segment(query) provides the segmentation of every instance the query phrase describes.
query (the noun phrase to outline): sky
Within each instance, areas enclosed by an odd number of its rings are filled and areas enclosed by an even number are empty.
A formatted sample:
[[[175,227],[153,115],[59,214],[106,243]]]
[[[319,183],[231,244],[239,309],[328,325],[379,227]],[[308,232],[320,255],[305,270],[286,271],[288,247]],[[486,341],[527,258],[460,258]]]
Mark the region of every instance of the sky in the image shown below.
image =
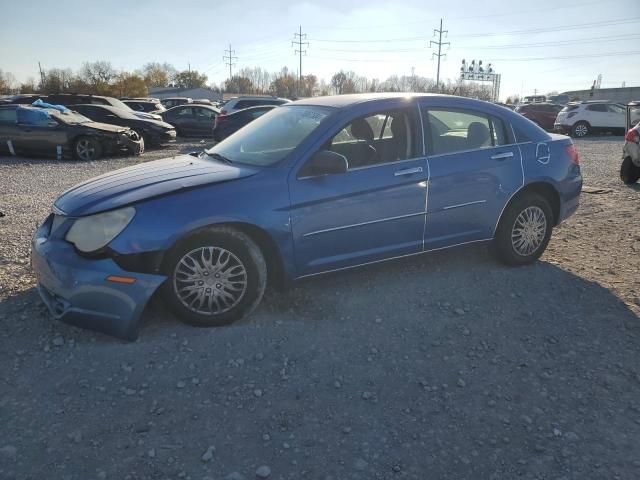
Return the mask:
[[[194,69],[205,73],[211,82],[222,83],[230,74],[223,57],[230,44],[236,58],[234,68],[259,67],[278,72],[284,65],[297,73],[299,60],[291,43],[300,26],[309,44],[302,59],[302,74],[312,73],[327,80],[341,69],[383,80],[392,74],[436,77],[437,62],[431,55],[437,50],[429,47],[442,18],[447,31],[440,77],[444,80],[458,78],[462,60],[482,60],[501,75],[501,99],[513,94],[525,95],[589,88],[598,75],[602,75],[601,87],[639,86],[640,77],[640,0],[539,0],[535,2],[508,2],[497,0],[397,0],[393,2],[373,0],[329,0],[313,2],[264,1],[162,0],[20,0],[0,5],[0,16],[20,21],[3,22],[0,31],[0,70],[11,73],[20,81],[38,77],[38,61],[44,69],[57,67],[78,69],[84,61],[107,60],[117,69],[133,71],[150,61],[169,62],[179,70]]]

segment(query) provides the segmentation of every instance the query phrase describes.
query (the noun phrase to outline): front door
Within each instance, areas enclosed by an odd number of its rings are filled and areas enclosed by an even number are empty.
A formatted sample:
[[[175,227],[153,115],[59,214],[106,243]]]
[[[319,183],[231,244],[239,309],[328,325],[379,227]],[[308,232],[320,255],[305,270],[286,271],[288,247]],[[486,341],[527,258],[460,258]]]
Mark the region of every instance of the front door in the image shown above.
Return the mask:
[[[523,174],[520,151],[511,138],[504,121],[499,118],[477,111],[448,108],[431,108],[425,104],[422,110],[430,176],[427,206],[427,219],[425,233],[425,251],[464,243],[492,238],[497,221],[504,206],[513,193],[523,185]]]
[[[307,173],[304,165],[290,177],[291,219],[298,275],[303,276],[330,270],[343,268],[422,251],[425,216],[426,189],[428,177],[426,160],[423,155],[417,106],[407,107],[368,114],[351,120],[327,139],[323,147],[345,156],[349,166],[345,173],[316,176]]]

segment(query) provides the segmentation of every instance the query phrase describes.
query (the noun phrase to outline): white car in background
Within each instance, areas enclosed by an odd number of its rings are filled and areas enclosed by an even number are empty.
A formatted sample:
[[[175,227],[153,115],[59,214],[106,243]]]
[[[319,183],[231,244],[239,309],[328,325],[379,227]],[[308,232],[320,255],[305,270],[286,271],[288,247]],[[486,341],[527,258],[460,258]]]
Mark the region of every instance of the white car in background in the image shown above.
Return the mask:
[[[557,115],[554,125],[554,129],[559,132],[571,135],[575,137],[583,137],[593,133],[602,132],[610,132],[616,134],[624,135],[625,131],[625,107],[618,103],[607,101],[587,101],[585,102],[572,102],[566,105]]]

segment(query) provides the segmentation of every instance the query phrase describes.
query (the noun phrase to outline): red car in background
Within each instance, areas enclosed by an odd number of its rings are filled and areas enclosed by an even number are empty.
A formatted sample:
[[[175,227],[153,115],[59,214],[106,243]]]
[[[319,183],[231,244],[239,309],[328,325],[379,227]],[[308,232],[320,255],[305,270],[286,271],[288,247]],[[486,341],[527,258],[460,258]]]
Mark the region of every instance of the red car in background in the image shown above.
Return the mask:
[[[531,103],[518,106],[515,111],[537,124],[544,129],[548,131],[554,131],[554,123],[558,113],[563,109],[563,106],[557,104],[544,102],[546,103]]]

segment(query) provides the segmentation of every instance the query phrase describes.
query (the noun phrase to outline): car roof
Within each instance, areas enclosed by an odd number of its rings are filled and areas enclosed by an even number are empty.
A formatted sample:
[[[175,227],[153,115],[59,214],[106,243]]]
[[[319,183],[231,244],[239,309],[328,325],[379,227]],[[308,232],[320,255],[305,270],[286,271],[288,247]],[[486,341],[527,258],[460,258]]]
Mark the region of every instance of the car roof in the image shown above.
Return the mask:
[[[254,106],[245,108],[231,112],[229,115],[233,115],[244,112],[259,110],[271,109],[279,107],[276,105],[260,105],[258,106]]]
[[[373,93],[351,94],[317,97],[313,97],[292,102],[292,105],[302,105],[325,106],[338,108],[347,107],[352,105],[381,100],[399,98],[421,98],[425,97],[459,99],[462,101],[479,101],[468,98],[442,94],[422,93],[392,92],[381,92],[379,93]]]

